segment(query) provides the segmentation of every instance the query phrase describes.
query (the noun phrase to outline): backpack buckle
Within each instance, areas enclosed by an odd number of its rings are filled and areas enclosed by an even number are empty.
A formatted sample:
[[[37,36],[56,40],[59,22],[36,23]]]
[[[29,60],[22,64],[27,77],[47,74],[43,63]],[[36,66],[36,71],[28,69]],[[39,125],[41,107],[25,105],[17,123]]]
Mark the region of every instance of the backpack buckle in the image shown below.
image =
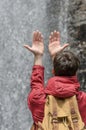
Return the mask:
[[[73,123],[77,123],[78,122],[78,118],[76,117],[72,117],[72,119]]]
[[[77,123],[78,122],[78,118],[77,114],[73,108],[71,110],[71,114],[73,123]]]
[[[52,123],[59,123],[59,122],[57,118],[53,118],[51,122]]]

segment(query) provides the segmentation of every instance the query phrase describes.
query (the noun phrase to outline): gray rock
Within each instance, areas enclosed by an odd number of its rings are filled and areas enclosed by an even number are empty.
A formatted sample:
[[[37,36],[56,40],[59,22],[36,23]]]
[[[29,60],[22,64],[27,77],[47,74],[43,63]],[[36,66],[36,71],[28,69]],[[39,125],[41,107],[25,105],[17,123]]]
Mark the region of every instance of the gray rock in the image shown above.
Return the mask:
[[[30,79],[31,71],[33,64],[33,56],[31,53],[24,49],[23,44],[27,44],[31,45],[32,39],[32,32],[35,30],[40,30],[43,34],[44,35],[45,51],[43,62],[45,66],[45,83],[47,82],[48,78],[52,76],[51,72],[52,68],[52,64],[48,51],[48,38],[51,31],[56,30],[60,31],[61,35],[61,41],[64,45],[64,43],[69,41],[70,43],[70,49],[80,55],[81,62],[81,66],[79,74],[79,78],[81,83],[81,88],[85,90],[86,90],[86,72],[85,68],[86,64],[86,39],[85,35],[83,35],[85,33],[86,23],[86,13],[85,4],[86,0],[70,0],[72,1],[66,0],[53,0],[55,1],[49,0],[14,0],[2,0],[4,1],[0,1],[0,130],[30,130],[30,129],[32,122],[32,117],[27,105],[27,97],[30,90]],[[77,34],[79,30],[80,34]],[[81,44],[77,44],[77,42],[79,43]],[[83,32],[84,29],[84,33]]]

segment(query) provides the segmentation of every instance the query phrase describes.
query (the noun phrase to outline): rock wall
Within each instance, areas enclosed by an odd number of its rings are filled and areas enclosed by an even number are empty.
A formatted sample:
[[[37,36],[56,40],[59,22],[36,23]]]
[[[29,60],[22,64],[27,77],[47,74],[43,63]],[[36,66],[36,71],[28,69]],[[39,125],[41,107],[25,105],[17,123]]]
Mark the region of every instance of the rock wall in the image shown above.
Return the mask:
[[[78,55],[81,63],[79,72],[78,73],[79,80],[81,84],[81,89],[82,89],[86,90],[86,0],[71,0],[69,4],[69,12],[68,19],[69,17],[68,32],[69,36],[68,41],[70,42],[71,48],[73,51],[74,53],[75,51],[76,55]]]
[[[37,29],[41,31],[44,35],[45,51],[43,62],[45,66],[45,84],[51,75],[52,68],[52,64],[48,51],[48,39],[50,32],[56,29],[56,30],[60,31],[61,35],[61,39],[62,43],[69,42],[71,50],[80,56],[81,63],[80,70],[78,75],[81,83],[81,88],[85,90],[86,90],[86,68],[85,70],[86,62],[86,34],[85,36],[86,30],[86,8],[85,4],[86,0],[2,0],[4,1],[0,1],[0,130],[30,130],[31,125],[32,123],[32,119],[31,114],[27,106],[27,96],[30,90],[30,79],[31,71],[33,64],[33,55],[23,48],[23,45],[27,43],[27,44],[31,45],[32,39],[32,32]]]

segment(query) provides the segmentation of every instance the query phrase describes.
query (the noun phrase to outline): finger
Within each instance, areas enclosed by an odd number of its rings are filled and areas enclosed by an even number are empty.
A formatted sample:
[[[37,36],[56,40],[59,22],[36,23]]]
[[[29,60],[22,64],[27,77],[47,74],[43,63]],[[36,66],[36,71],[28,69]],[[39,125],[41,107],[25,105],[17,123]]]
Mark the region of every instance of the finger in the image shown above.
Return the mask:
[[[54,30],[54,34],[55,33],[58,31]]]
[[[36,30],[35,32],[34,30],[33,37],[33,42],[37,41],[38,39],[38,30]]]
[[[51,42],[54,42],[54,38],[53,39],[52,37]]]
[[[52,31],[50,35],[51,35],[52,37],[53,33]]]
[[[53,41],[57,41],[57,38],[55,37],[54,36]]]
[[[54,40],[57,41],[58,39],[57,31],[55,29],[54,31]]]
[[[52,39],[54,40],[52,41],[58,41],[58,37],[57,32],[58,31],[54,30]]]
[[[36,34],[36,41],[39,41],[40,35],[40,33],[37,29]]]
[[[54,31],[52,34],[52,43],[54,40],[55,36],[54,35]]]
[[[61,42],[60,41],[60,33],[58,32],[56,32],[57,41]]]
[[[41,38],[40,42],[44,43],[43,42],[43,35],[41,33]]]
[[[38,31],[37,41],[42,42],[43,42],[43,37],[42,33]]]
[[[41,34],[42,36],[41,32],[39,32],[38,37],[38,41],[41,42]]]
[[[57,34],[56,30],[55,29],[53,33],[52,31],[51,34],[49,38],[49,42],[51,43],[55,41],[57,41],[56,33]]]
[[[56,30],[54,30],[53,37],[53,41],[57,41],[57,34]]]
[[[58,45],[60,45],[60,34],[61,33],[57,32],[55,34]]]
[[[54,36],[57,37],[57,32],[58,31],[54,30]]]
[[[35,40],[39,41],[40,35],[40,33],[37,29],[37,38],[36,36],[37,39]]]
[[[52,31],[50,35],[51,37],[51,43],[53,40],[53,33]]]

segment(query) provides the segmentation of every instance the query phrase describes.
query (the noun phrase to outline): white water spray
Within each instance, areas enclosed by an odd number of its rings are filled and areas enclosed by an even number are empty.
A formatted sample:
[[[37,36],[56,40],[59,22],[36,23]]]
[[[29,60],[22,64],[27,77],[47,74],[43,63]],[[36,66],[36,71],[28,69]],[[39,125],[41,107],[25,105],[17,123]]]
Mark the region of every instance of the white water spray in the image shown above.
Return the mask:
[[[69,0],[61,0],[60,3],[60,11],[59,18],[59,22],[58,26],[59,24],[59,29],[61,37],[61,43],[66,43],[68,39],[68,31],[67,27],[68,23],[68,10],[69,4]]]

